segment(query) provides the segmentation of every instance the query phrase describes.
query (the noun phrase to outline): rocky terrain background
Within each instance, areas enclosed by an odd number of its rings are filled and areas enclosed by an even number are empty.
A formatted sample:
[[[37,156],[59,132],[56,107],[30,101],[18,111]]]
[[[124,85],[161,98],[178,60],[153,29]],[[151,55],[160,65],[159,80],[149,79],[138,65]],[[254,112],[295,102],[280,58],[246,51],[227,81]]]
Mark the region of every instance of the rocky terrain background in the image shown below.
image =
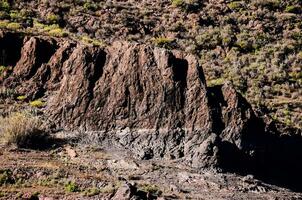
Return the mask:
[[[69,1],[58,1],[54,0],[36,1],[2,0],[0,6],[0,28],[19,30],[36,34],[46,34],[65,37],[73,37],[88,43],[93,43],[98,45],[109,44],[116,40],[125,40],[151,44],[170,49],[179,49],[196,54],[203,67],[208,84],[214,85],[223,83],[228,80],[232,81],[238,91],[252,103],[253,107],[264,109],[275,121],[280,122],[280,127],[291,127],[301,129],[301,64],[302,60],[301,45],[302,38],[301,33],[301,1],[297,0],[280,1],[276,0],[224,1],[210,0],[204,1],[190,0],[110,1],[91,1],[87,0]]]
[[[240,174],[246,177],[248,183],[243,190],[259,192],[274,196],[283,191],[282,187],[295,191],[301,191],[301,152],[302,140],[298,129],[290,134],[278,130],[275,121],[260,111],[255,112],[252,107],[235,88],[231,82],[213,86],[207,84],[203,70],[196,56],[182,51],[165,49],[143,44],[124,42],[116,42],[102,47],[73,39],[47,36],[37,36],[22,32],[0,31],[0,49],[2,53],[2,62],[7,66],[15,66],[5,68],[1,77],[1,116],[0,124],[1,142],[7,140],[6,144],[15,143],[18,148],[16,152],[20,152],[20,148],[49,149],[56,151],[63,147],[70,157],[76,157],[76,151],[70,147],[74,140],[84,141],[88,146],[95,146],[101,150],[97,152],[119,151],[117,157],[123,157],[122,152],[128,152],[129,159],[122,161],[110,161],[110,166],[116,162],[127,165],[127,162],[162,162],[168,165],[171,161],[174,167],[181,166],[179,170],[191,171],[201,174],[210,169],[210,175],[202,175],[195,180],[199,183],[200,178],[213,177],[221,186],[225,184],[227,196],[219,192],[208,198],[226,198],[231,194],[237,199],[244,198],[238,189],[232,190],[215,172],[236,173],[226,177],[226,182],[240,186],[241,182]],[[96,196],[113,200],[119,194],[124,197],[128,195],[144,199],[161,198],[161,194],[143,191],[136,194],[137,188],[125,177],[121,179],[127,185],[122,187],[111,182],[97,188]],[[4,164],[1,177],[5,198],[11,195],[14,199],[19,191],[23,194],[25,185],[22,178],[21,190],[16,189],[20,166],[23,163],[4,156],[12,154],[4,148],[3,159],[12,165],[16,161],[15,173]],[[78,189],[73,181],[84,181],[75,175],[65,175],[64,179],[51,186],[51,190],[65,183],[66,191],[90,193],[89,186]],[[200,198],[194,191],[203,187],[197,186],[184,197],[178,191],[170,198]],[[109,184],[113,184],[108,196],[99,190]],[[52,140],[44,140],[42,133],[52,133]],[[285,196],[296,197],[296,193],[285,190]],[[36,186],[36,181],[31,173],[27,178]],[[276,188],[272,194],[267,193],[266,187]],[[57,142],[52,143],[53,139],[66,141],[62,146]],[[21,134],[19,139],[9,137],[17,132]],[[31,195],[43,189],[38,187],[31,191]],[[77,132],[81,133],[75,139],[69,138]],[[49,189],[44,188],[43,193],[49,195]],[[44,122],[40,124],[36,121],[37,116]],[[45,151],[48,161],[52,155]],[[68,137],[57,137],[61,132]],[[102,157],[96,162],[105,162]],[[204,184],[211,184],[210,179]],[[78,152],[81,146],[75,147]],[[208,192],[212,189],[208,188],[204,192]],[[58,196],[50,195],[53,199]],[[111,177],[118,178],[116,174]],[[32,162],[37,162],[35,157]],[[168,173],[165,168],[164,173]],[[174,179],[170,182],[178,181]]]
[[[72,199],[98,198],[109,199],[163,199],[204,198],[209,199],[280,198],[299,199],[302,189],[301,156],[301,45],[301,2],[297,1],[198,1],[78,1],[39,1],[11,1],[1,0],[0,5],[0,85],[0,130],[1,158],[4,162],[0,172],[0,195],[4,198],[42,199],[66,197]],[[54,174],[54,169],[61,169],[62,165],[71,166],[70,170],[65,170],[59,175]],[[87,172],[108,178],[86,177]],[[183,181],[183,190],[176,185]],[[16,144],[17,149],[6,146]],[[201,196],[198,190],[204,191]],[[281,92],[276,92],[276,86]]]

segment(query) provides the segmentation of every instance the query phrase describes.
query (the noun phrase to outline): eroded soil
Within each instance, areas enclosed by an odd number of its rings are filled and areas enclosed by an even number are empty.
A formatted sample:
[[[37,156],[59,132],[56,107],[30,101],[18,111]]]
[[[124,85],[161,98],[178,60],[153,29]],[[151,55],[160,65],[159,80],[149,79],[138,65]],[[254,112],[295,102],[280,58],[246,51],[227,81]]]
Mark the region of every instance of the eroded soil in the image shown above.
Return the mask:
[[[176,160],[169,161],[165,160],[135,160],[128,151],[111,148],[101,148],[75,144],[64,144],[48,150],[29,150],[3,147],[5,146],[0,146],[0,199],[42,199],[46,200],[57,199],[109,199],[113,198],[117,190],[126,183],[129,183],[137,188],[137,190],[146,192],[149,199],[244,199],[302,199],[302,194],[292,192],[289,190],[266,184],[257,180],[252,175],[242,176],[231,174],[221,174],[211,170],[197,171],[182,165]]]

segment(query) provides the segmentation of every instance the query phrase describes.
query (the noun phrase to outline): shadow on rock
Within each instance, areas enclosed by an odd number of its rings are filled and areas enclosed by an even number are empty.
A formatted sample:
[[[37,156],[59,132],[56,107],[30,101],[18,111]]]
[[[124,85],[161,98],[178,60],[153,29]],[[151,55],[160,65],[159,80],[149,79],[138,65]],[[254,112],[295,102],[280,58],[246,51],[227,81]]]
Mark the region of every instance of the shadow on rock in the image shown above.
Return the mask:
[[[298,135],[291,136],[289,135],[282,135],[279,133],[266,133],[264,134],[257,134],[250,144],[250,149],[246,151],[240,151],[234,144],[227,142],[222,142],[221,149],[221,168],[229,172],[237,173],[243,175],[253,174],[257,178],[267,183],[290,189],[297,192],[302,192],[302,141],[302,137]]]

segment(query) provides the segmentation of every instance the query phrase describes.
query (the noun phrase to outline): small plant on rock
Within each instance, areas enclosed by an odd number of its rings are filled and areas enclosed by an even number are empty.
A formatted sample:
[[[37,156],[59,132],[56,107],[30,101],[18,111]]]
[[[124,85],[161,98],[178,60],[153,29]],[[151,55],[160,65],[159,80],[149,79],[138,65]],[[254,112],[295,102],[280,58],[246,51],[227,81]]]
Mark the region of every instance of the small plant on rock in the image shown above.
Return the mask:
[[[39,108],[43,107],[45,103],[43,101],[39,100],[35,100],[30,102],[30,106]]]
[[[69,181],[65,186],[65,190],[68,192],[78,192],[79,190],[79,189],[78,185],[74,182]]]

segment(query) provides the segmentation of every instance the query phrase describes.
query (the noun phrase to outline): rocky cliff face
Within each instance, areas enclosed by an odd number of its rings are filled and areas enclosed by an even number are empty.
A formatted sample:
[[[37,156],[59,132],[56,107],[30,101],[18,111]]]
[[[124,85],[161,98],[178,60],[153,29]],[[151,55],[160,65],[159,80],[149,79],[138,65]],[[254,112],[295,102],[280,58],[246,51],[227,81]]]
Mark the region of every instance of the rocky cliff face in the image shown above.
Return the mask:
[[[19,95],[25,95],[32,100],[42,98],[46,100],[46,105],[42,110],[44,114],[55,127],[67,130],[79,130],[92,131],[96,134],[111,135],[113,142],[130,149],[139,157],[143,159],[157,158],[184,159],[195,167],[227,165],[234,162],[242,163],[243,159],[249,159],[250,155],[257,145],[256,138],[264,133],[264,123],[256,117],[250,105],[236,92],[231,83],[227,83],[222,86],[207,88],[202,68],[194,56],[176,51],[170,51],[145,45],[135,44],[124,42],[115,42],[111,46],[103,48],[82,44],[71,40],[39,36],[23,36],[18,34],[2,32],[0,36],[0,48],[2,65],[9,65],[14,66],[12,72],[1,79],[1,86],[15,89]]]

